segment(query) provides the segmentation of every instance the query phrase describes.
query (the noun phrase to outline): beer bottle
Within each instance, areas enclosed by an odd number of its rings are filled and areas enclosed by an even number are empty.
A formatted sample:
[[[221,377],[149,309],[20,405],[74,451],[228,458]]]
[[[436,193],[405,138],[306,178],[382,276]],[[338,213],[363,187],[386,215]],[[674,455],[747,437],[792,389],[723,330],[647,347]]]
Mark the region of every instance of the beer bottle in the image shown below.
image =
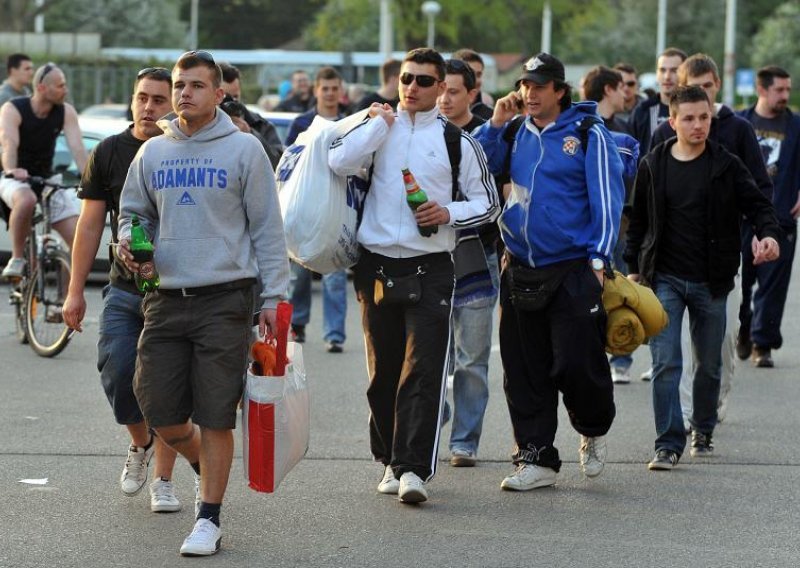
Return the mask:
[[[154,248],[152,243],[148,239],[146,234],[136,214],[131,214],[131,233],[130,250],[134,258],[135,262],[139,263],[139,270],[134,276],[137,288],[142,292],[151,292],[156,290],[159,286],[160,280],[153,261]]]
[[[420,188],[413,175],[406,167],[402,171],[403,179],[406,192],[406,199],[408,204],[412,211],[416,211],[417,208],[428,201],[426,193]],[[429,237],[439,231],[437,226],[418,226],[418,232],[424,237]]]

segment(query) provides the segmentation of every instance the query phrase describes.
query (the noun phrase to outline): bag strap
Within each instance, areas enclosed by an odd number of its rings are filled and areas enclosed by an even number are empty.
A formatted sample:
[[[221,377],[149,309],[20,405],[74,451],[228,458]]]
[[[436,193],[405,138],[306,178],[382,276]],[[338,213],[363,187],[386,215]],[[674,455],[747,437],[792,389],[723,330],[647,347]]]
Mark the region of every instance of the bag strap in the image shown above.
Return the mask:
[[[449,121],[445,125],[444,132],[444,136],[448,154],[451,169],[452,183],[452,201],[456,201],[459,195],[459,182],[461,155],[461,139],[462,129]]]
[[[602,119],[596,115],[586,115],[581,121],[577,129],[580,138],[581,146],[584,150],[584,154],[588,148],[589,131],[592,126],[596,124],[602,124]]]
[[[502,139],[507,145],[507,151],[504,163],[503,172],[510,172],[511,160],[511,154],[516,135],[523,123],[526,117],[525,115],[518,115],[510,121],[502,135]]]

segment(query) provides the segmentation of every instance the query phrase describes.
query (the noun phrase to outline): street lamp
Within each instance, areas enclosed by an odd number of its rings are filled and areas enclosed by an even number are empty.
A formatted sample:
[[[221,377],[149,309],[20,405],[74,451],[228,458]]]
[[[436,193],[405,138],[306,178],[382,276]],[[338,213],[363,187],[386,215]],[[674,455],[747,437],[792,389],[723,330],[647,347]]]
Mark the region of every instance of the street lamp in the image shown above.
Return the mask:
[[[422,13],[428,18],[428,27],[427,46],[430,48],[434,48],[435,27],[434,26],[435,17],[441,12],[441,5],[437,2],[433,0],[429,0],[424,2],[421,6]]]

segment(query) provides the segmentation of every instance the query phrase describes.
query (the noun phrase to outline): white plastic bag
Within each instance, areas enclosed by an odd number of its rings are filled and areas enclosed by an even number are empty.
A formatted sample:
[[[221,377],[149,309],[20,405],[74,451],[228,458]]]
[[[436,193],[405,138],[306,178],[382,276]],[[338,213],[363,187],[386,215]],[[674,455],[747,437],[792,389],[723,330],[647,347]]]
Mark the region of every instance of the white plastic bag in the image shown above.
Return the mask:
[[[249,369],[247,373],[242,416],[244,474],[249,486],[256,491],[272,493],[288,473],[305,455],[308,448],[310,424],[310,403],[301,345],[291,342],[287,346],[288,363],[284,376],[260,376],[252,374]]]
[[[300,134],[293,145],[286,149],[276,169],[276,180],[283,219],[287,247],[290,258],[301,265],[313,271],[325,274],[352,266],[358,259],[358,246],[356,240],[359,210],[364,197],[364,182],[355,176],[337,176],[328,165],[328,150],[333,141],[363,121],[368,111],[364,110],[334,123],[317,115],[308,129]]]

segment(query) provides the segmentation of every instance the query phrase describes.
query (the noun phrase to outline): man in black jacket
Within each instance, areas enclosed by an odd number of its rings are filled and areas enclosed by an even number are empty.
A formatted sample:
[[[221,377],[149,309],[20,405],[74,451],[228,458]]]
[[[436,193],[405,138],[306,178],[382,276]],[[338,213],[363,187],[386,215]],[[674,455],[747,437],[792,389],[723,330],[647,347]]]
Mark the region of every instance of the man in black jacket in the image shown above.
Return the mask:
[[[691,455],[696,458],[713,454],[712,435],[717,422],[717,408],[720,386],[721,348],[725,330],[725,303],[739,265],[741,215],[754,227],[754,263],[778,259],[780,229],[771,203],[759,190],[747,169],[738,158],[708,138],[713,108],[704,90],[696,86],[677,87],[670,100],[670,122],[678,137],[655,148],[641,163],[636,181],[635,197],[625,257],[630,269],[630,278],[651,285],[669,316],[669,326],[650,343],[653,362],[653,397],[656,429],[655,456],[648,466],[652,470],[673,469],[685,449],[686,439],[679,397],[679,384],[682,366],[681,343],[681,323],[684,311],[689,309],[693,347],[697,363],[694,374]]]

